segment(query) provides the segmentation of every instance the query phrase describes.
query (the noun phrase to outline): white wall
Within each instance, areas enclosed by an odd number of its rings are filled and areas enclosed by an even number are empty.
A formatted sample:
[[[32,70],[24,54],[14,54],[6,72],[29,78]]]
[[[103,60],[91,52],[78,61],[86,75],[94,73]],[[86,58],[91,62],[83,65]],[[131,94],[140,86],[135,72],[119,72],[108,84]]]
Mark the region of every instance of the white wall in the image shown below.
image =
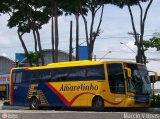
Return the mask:
[[[147,63],[147,66],[148,70],[156,71],[160,77],[160,61],[149,61],[149,63]]]
[[[149,61],[149,63],[147,63],[147,66],[148,70],[156,71],[160,77],[160,61]],[[160,89],[160,81],[159,81],[155,83],[155,89]]]

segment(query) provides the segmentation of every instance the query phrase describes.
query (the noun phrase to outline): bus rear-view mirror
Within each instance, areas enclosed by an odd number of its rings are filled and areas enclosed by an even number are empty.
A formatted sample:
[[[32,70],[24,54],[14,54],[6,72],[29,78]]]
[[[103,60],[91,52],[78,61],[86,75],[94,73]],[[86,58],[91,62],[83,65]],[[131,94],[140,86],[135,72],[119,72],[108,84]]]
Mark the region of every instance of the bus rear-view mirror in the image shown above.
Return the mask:
[[[150,80],[151,83],[155,83],[158,79],[158,77],[157,73],[153,71],[149,71],[150,76],[149,74]]]
[[[150,82],[153,83],[155,82],[155,76],[153,75],[148,76],[150,77]]]

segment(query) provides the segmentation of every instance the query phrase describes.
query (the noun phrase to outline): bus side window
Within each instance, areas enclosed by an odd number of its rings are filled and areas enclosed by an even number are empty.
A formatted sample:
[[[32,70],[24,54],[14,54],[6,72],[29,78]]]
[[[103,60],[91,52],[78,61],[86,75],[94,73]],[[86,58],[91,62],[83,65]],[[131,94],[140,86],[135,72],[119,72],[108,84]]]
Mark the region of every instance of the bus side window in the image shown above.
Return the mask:
[[[61,68],[57,69],[53,69],[52,72],[52,81],[67,81],[68,79],[67,80],[68,74],[68,69],[66,68]]]
[[[86,67],[71,67],[69,70],[68,80],[75,81],[82,80],[86,80]]]
[[[12,73],[12,82],[15,83],[16,83],[16,73]]]
[[[39,70],[33,70],[32,73],[33,74],[31,80],[32,83],[39,82],[40,78]]]
[[[93,66],[87,66],[87,72],[86,72],[87,74],[86,78],[88,79],[86,80],[105,80],[104,67],[104,65],[95,65]]]
[[[21,83],[22,81],[22,72],[16,72],[14,76],[13,77],[13,83]]]
[[[22,82],[25,83],[30,83],[30,81],[32,77],[32,71],[23,71],[22,76]]]
[[[122,66],[122,64],[118,64],[119,63],[115,64],[107,64],[108,77],[110,90],[112,93],[124,94],[125,92],[125,87],[124,76]]]
[[[40,71],[40,76],[41,74],[40,79],[43,81],[49,81],[47,82],[51,81],[51,70],[49,69],[45,69]]]

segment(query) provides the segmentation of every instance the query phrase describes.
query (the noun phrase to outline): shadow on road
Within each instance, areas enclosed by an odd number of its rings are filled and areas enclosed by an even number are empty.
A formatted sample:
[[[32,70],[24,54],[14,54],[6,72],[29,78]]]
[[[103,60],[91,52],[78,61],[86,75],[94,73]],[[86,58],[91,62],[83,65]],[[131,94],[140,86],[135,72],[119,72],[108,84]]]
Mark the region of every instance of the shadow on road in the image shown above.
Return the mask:
[[[105,108],[103,112],[160,112],[160,108]],[[71,108],[57,107],[41,107],[40,110],[48,110],[63,111],[82,111],[80,112],[85,111],[89,111],[93,112],[95,111],[91,108]]]

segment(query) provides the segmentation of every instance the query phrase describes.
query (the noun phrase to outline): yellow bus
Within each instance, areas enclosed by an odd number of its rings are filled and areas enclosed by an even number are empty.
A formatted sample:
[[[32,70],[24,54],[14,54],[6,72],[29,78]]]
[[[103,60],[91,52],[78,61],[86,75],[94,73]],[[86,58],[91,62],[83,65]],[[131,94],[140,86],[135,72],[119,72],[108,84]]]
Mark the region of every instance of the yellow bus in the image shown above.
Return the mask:
[[[100,111],[107,107],[109,108],[112,107],[149,107],[150,105],[152,92],[151,87],[151,83],[146,66],[144,65],[131,62],[121,61],[105,61],[101,62],[84,60],[86,61],[79,61],[56,63],[48,64],[47,66],[33,67],[18,68],[14,68],[11,70],[10,83],[10,104],[15,105],[30,106],[31,109],[37,109],[41,106],[64,107],[91,107],[96,110]],[[154,81],[157,80],[156,72],[154,76]]]

